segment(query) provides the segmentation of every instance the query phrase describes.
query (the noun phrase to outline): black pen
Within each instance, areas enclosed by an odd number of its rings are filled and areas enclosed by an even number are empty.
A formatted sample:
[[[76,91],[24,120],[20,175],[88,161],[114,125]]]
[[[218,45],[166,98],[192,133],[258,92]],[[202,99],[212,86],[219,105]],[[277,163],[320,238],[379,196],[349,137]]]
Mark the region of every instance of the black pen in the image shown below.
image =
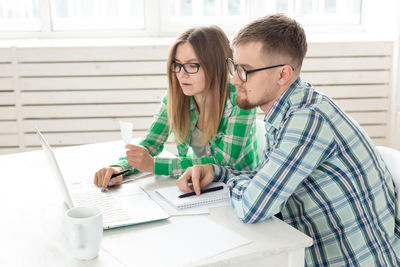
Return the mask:
[[[131,170],[127,169],[125,170],[124,170],[120,172],[112,174],[111,178],[113,178],[124,174],[128,172],[129,171]]]
[[[201,190],[201,194],[215,191],[221,190],[225,187],[221,186],[218,186],[214,187]],[[194,192],[189,192],[191,193],[186,193],[179,196],[177,197],[182,198],[196,195],[196,193]]]

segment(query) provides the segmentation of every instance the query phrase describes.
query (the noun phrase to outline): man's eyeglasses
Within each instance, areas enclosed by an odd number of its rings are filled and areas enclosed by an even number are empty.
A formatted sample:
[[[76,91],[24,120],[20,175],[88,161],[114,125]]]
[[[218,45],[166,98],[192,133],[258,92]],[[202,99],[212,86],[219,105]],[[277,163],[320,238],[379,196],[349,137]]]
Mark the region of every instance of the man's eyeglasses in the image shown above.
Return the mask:
[[[226,60],[228,69],[230,74],[233,76],[235,72],[239,75],[238,76],[242,82],[246,82],[247,80],[247,75],[255,72],[270,69],[280,67],[287,65],[288,64],[280,64],[262,68],[250,70],[246,70],[243,66],[239,64],[235,64],[232,58],[227,58]],[[291,66],[292,70],[294,70],[293,66],[292,68]]]
[[[187,63],[181,64],[174,61],[171,65],[170,67],[170,71],[175,73],[179,73],[181,71],[182,67],[186,73],[190,74],[194,74],[198,72],[200,67],[200,64],[198,63]]]

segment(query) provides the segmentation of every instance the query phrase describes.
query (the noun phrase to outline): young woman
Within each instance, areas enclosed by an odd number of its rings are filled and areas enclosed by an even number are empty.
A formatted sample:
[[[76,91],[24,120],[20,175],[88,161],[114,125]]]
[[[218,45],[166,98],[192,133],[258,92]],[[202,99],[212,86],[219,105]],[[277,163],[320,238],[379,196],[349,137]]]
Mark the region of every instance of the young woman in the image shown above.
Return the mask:
[[[168,71],[169,87],[168,94],[163,99],[159,110],[148,132],[138,145],[127,145],[126,157],[122,157],[117,164],[102,169],[96,172],[94,180],[95,184],[104,189],[109,185],[113,185],[122,181],[122,175],[111,179],[111,175],[125,169],[131,170],[124,175],[130,175],[135,170],[151,172],[156,174],[180,177],[188,167],[198,164],[212,163],[225,166],[231,166],[239,170],[252,170],[257,166],[258,158],[256,150],[257,146],[255,135],[255,109],[249,110],[242,110],[235,104],[236,90],[228,81],[228,70],[226,64],[226,58],[231,58],[232,54],[227,37],[221,29],[216,26],[192,28],[182,33],[171,47],[168,60]],[[171,131],[174,135],[177,144],[178,158],[168,158],[156,157],[162,151]],[[192,152],[188,153],[191,146]]]

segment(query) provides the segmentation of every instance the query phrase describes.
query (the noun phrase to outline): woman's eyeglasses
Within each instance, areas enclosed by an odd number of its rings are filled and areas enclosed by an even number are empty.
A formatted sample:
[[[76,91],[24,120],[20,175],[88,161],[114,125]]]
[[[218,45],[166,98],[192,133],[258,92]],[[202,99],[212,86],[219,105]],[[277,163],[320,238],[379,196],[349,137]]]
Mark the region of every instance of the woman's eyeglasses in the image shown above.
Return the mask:
[[[179,73],[181,71],[182,67],[186,73],[190,74],[194,74],[198,72],[200,67],[200,64],[198,63],[185,63],[183,64],[173,61],[170,67],[170,71],[175,73]]]

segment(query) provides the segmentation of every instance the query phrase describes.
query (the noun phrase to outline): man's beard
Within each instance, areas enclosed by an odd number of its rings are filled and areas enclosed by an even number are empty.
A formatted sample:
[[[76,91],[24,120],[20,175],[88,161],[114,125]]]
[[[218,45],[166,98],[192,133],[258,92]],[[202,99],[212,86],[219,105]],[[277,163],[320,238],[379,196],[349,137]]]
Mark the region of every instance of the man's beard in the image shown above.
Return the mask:
[[[237,95],[235,101],[238,106],[242,109],[247,110],[251,109],[257,106],[258,105],[250,104],[247,98],[243,96],[244,97],[240,97],[239,95]]]

